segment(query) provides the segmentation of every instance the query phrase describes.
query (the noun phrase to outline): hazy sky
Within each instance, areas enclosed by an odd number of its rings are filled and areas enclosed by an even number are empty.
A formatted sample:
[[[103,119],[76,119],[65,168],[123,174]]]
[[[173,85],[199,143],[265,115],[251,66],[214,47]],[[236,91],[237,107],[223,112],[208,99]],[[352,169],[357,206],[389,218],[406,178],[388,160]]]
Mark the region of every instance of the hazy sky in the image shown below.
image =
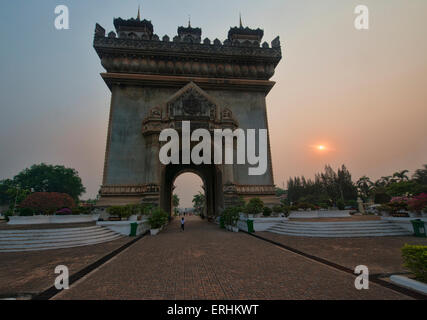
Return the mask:
[[[356,179],[365,174],[375,178],[403,169],[415,170],[427,162],[427,1],[423,0],[219,0],[213,1],[191,0],[169,1],[106,0],[40,1],[17,0],[0,2],[0,34],[2,41],[0,53],[0,178],[11,178],[21,170],[35,163],[61,164],[78,170],[88,191],[84,198],[96,196],[101,181],[106,140],[110,93],[99,74],[103,69],[92,46],[95,23],[99,23],[109,31],[113,29],[113,17],[136,17],[138,4],[142,4],[142,16],[152,21],[157,35],[176,35],[177,26],[186,25],[189,14],[193,25],[202,28],[204,37],[225,39],[230,26],[237,25],[240,10],[244,25],[265,29],[264,40],[270,42],[276,35],[280,35],[284,57],[277,69],[273,80],[278,82],[267,98],[275,183],[280,186],[291,176],[304,175],[311,177],[328,163],[335,167],[345,163]],[[357,32],[354,27],[354,8],[359,4],[366,4],[370,10],[370,30]],[[69,7],[71,30],[58,31],[54,27],[54,8],[62,3]],[[191,206],[191,196],[199,186],[194,180],[181,178],[189,187],[181,188],[185,206]],[[322,153],[313,147],[320,144],[327,146]]]

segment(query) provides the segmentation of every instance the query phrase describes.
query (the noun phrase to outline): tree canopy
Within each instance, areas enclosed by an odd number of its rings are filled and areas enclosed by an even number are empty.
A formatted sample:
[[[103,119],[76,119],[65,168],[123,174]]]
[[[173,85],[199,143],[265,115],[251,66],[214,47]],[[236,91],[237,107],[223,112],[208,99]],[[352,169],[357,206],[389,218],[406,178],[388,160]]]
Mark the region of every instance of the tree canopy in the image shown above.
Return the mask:
[[[344,165],[335,172],[328,164],[325,168],[324,172],[316,174],[314,180],[305,178],[304,176],[289,179],[288,184],[288,201],[295,203],[298,202],[303,202],[313,204],[329,204],[336,203],[338,200],[343,201],[355,200],[357,197],[357,189],[351,179],[351,174]]]
[[[16,187],[25,190],[30,190],[33,192],[55,192],[67,194],[76,200],[86,191],[79,176],[77,170],[58,165],[49,165],[42,163],[43,164],[34,165],[22,171],[11,180],[8,180],[9,187]]]

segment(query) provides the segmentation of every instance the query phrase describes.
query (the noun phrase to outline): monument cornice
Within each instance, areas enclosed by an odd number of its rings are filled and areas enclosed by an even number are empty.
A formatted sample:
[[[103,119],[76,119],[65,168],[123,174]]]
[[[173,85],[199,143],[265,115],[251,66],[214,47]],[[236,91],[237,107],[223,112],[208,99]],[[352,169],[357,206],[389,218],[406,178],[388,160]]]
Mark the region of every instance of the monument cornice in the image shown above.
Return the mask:
[[[162,40],[149,40],[111,37],[106,37],[98,33],[94,39],[94,46],[103,66],[108,72],[174,75],[188,75],[202,77],[259,79],[269,80],[274,74],[275,68],[282,58],[280,43],[278,37],[273,41],[271,49],[265,41],[262,47],[258,44],[231,44],[226,42],[222,43],[217,39],[212,45],[210,41],[203,43],[186,42],[177,40],[172,42],[166,37]]]
[[[228,59],[233,58],[239,60],[265,60],[277,64],[282,57],[281,48],[277,47],[269,48],[257,46],[237,46],[218,44],[190,43],[184,42],[176,42],[156,40],[126,39],[120,38],[98,37],[94,37],[94,47],[100,57],[104,54],[113,53],[127,53],[135,55],[153,54],[170,57],[174,56],[179,57],[188,57],[189,54],[194,57],[199,57],[213,59]]]
[[[231,79],[221,78],[207,78],[199,77],[177,76],[149,75],[144,74],[114,73],[100,73],[109,88],[112,89],[113,85],[126,85],[143,86],[164,87],[181,88],[191,82],[193,82],[203,89],[217,90],[258,91],[263,92],[266,94],[272,89],[275,84],[275,81],[265,80]]]

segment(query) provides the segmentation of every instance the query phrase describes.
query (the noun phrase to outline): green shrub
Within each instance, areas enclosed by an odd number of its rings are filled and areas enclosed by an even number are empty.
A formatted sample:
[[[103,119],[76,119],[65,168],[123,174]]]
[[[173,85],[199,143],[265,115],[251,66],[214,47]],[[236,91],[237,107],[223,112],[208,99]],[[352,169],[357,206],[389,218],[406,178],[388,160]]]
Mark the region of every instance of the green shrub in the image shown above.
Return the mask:
[[[107,209],[107,213],[111,215],[112,216],[121,217],[121,214],[123,209],[122,208],[124,207],[120,206],[112,206],[108,208]]]
[[[283,213],[283,208],[284,206],[275,205],[274,207],[273,205],[272,211],[275,213]]]
[[[20,208],[19,212],[19,216],[33,216],[34,214],[34,210],[30,208]]]
[[[141,204],[139,207],[139,213],[142,215],[150,215],[154,207],[152,206],[154,205],[148,204]]]
[[[391,201],[392,198],[386,193],[384,192],[378,192],[380,193],[375,193],[374,199],[374,203],[379,204],[385,204]]]
[[[328,209],[329,207],[330,206],[326,203],[321,203],[319,204],[320,208],[324,209]]]
[[[264,217],[268,217],[271,216],[272,212],[272,209],[268,207],[264,207],[263,210],[263,215]]]
[[[259,198],[251,198],[246,206],[245,211],[248,214],[257,214],[262,212],[263,210],[264,205],[263,201]]]
[[[417,245],[410,245],[406,244],[402,249],[402,256],[404,260],[404,266],[408,268],[415,276],[417,280],[427,283],[427,246]]]
[[[340,210],[344,210],[345,208],[345,203],[344,201],[340,199],[340,201],[339,199],[336,203],[338,209]]]
[[[72,208],[72,215],[78,215],[82,214],[82,210],[81,207],[74,207],[76,208]]]
[[[345,201],[345,206],[349,206],[353,208],[358,208],[358,204],[356,200],[349,200]]]
[[[236,226],[239,218],[240,217],[241,207],[229,207],[224,210],[222,215],[224,220],[225,225]]]
[[[12,216],[13,216],[13,211],[10,209],[8,210],[4,213],[3,214],[4,218],[5,217],[6,222],[9,222],[9,217]]]
[[[150,225],[152,229],[158,229],[160,228],[167,223],[168,219],[168,214],[162,209],[158,207],[152,211],[151,215],[148,220]]]

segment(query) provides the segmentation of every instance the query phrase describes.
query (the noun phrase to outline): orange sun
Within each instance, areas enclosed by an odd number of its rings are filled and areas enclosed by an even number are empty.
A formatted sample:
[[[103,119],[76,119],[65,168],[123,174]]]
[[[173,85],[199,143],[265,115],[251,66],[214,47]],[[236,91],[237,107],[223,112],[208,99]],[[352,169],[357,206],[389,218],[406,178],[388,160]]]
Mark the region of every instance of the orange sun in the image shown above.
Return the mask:
[[[326,149],[327,148],[323,145],[319,145],[318,147],[317,145],[317,149],[322,151]]]

